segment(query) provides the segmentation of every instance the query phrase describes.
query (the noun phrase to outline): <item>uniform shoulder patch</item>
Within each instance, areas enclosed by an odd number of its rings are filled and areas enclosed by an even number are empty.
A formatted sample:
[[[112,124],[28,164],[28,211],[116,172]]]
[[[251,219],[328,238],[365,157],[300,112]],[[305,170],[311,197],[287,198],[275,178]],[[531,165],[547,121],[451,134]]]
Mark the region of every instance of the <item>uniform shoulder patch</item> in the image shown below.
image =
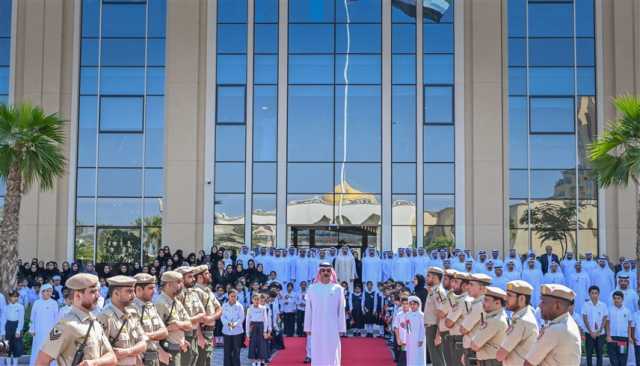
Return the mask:
[[[58,339],[62,336],[62,331],[56,326],[52,328],[49,334],[49,337],[50,341],[54,341]]]

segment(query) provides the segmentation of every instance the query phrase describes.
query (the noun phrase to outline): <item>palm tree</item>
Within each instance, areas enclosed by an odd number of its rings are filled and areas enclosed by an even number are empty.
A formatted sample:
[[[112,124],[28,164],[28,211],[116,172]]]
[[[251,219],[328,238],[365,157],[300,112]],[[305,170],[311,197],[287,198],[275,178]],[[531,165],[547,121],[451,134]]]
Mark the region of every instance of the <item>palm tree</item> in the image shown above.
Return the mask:
[[[6,293],[16,286],[19,226],[19,218],[22,195],[36,182],[41,190],[48,190],[54,187],[56,179],[64,173],[66,163],[62,149],[64,142],[64,121],[56,114],[47,115],[41,108],[27,103],[13,106],[0,105],[0,176],[6,183],[6,189],[2,219],[0,224],[0,291]]]
[[[631,183],[635,184],[636,200],[636,263],[640,264],[640,98],[636,96],[622,96],[614,99],[614,104],[619,113],[618,117],[612,121],[602,136],[589,146],[589,157],[592,163],[593,171],[597,178],[599,186],[605,188],[611,186],[626,186]],[[640,280],[640,269],[637,274]]]

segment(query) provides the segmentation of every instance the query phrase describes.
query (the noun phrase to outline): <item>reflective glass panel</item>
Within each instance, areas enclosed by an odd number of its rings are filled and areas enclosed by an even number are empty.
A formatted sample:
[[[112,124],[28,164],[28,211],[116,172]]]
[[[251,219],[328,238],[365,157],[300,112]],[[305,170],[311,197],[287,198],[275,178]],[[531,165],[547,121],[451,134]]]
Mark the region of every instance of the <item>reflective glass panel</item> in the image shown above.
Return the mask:
[[[256,86],[254,89],[254,110],[253,133],[253,157],[254,161],[275,161],[277,152],[277,88],[274,86]]]
[[[245,244],[244,237],[244,224],[240,225],[214,225],[214,246],[229,248],[234,248],[238,249]]]
[[[559,133],[563,132],[570,133],[574,132],[574,114],[575,116],[574,99],[571,97],[563,98],[531,98],[530,102],[531,114],[531,133],[539,132],[546,133]]]
[[[381,123],[381,88],[377,86],[350,86],[346,95],[344,87],[336,87],[335,107],[335,156],[336,160],[355,161],[381,161],[382,130]],[[346,111],[346,126],[344,115]],[[345,98],[347,103],[345,107]]]
[[[416,56],[408,54],[399,54],[397,55],[392,55],[392,84],[416,84]]]
[[[454,59],[453,55],[427,54],[424,57],[424,84],[453,84],[454,80]]]
[[[416,195],[402,195],[394,194],[392,197],[392,225],[416,225]]]
[[[131,226],[140,225],[142,210],[142,200],[135,198],[97,198],[97,225],[108,226]]]
[[[278,53],[278,24],[256,24],[254,31],[254,52],[257,54],[273,54]]]
[[[253,172],[253,191],[257,193],[276,193],[277,171],[277,163],[254,163]]]
[[[415,247],[416,241],[416,226],[392,226],[392,249],[395,253],[398,248],[410,248]]]
[[[103,39],[101,45],[101,66],[144,66],[145,62],[145,38],[139,39]]]
[[[575,198],[576,194],[576,190],[575,169],[568,169],[566,170],[531,170],[531,198],[535,199],[544,198]]]
[[[555,169],[564,168],[571,169],[576,165],[575,148],[576,140],[574,135],[534,135],[530,135],[531,169]]]
[[[99,165],[105,167],[137,167],[142,165],[142,134],[129,134],[117,133],[109,134],[103,133],[99,135]]]
[[[455,134],[453,126],[447,126],[425,125],[423,129],[424,139],[423,138],[424,150],[424,154],[423,158],[425,162],[454,162],[454,142]]]
[[[94,241],[95,229],[92,227],[76,227],[75,231],[74,254],[74,258],[77,260],[89,261],[93,261],[94,257]]]
[[[312,23],[333,22],[335,15],[335,6],[334,1],[328,0],[309,0],[305,1],[293,0],[289,0],[289,20],[291,23],[300,22]]]
[[[335,61],[335,84],[381,84],[381,59],[379,55],[372,56],[370,55],[337,55]]]
[[[320,224],[327,225],[331,223],[334,218],[334,195],[331,193],[323,194],[289,194],[287,197],[287,223],[291,225],[313,225]]]
[[[392,161],[397,162],[405,161],[412,162],[416,162],[416,131],[415,116],[416,105],[415,86],[392,86]]]
[[[227,53],[236,54],[246,53],[247,33],[247,24],[218,24],[217,31],[217,52],[221,54]]]
[[[96,261],[99,263],[131,263],[132,260],[139,261],[141,257],[141,241],[139,228],[98,228],[97,233],[97,252]]]
[[[454,171],[454,164],[430,163],[424,163],[424,193],[427,194],[435,193],[446,194],[453,194],[455,186]]]
[[[290,86],[288,98],[288,153],[289,161],[331,161],[333,157],[333,104],[332,87],[324,86]]]
[[[455,199],[453,195],[424,195],[423,203],[424,217],[424,225],[454,225],[455,221]]]
[[[215,165],[215,192],[232,193],[240,193],[245,191],[245,163],[235,163],[217,162]]]
[[[333,163],[289,163],[287,177],[287,190],[291,193],[329,193],[333,192]]]
[[[245,199],[243,194],[216,194],[214,204],[214,224],[243,224],[244,222]]]
[[[142,171],[139,169],[98,169],[98,196],[105,197],[138,197],[142,195]]]
[[[334,49],[334,26],[330,24],[289,24],[289,53],[295,54],[306,53],[310,54],[329,53],[333,53]]]
[[[253,194],[252,215],[252,222],[255,224],[276,224],[276,196],[273,194]]]
[[[424,113],[425,119],[425,123],[453,123],[453,87],[430,87],[428,86],[424,88],[424,101],[425,109]]]
[[[102,17],[102,21],[101,28],[103,37],[144,37],[146,32],[146,4],[142,3],[135,4],[133,3],[129,4],[123,3],[121,4],[104,2],[101,9]]]
[[[217,123],[245,123],[245,86],[219,86],[217,90],[217,96],[218,100],[217,107]]]
[[[334,57],[331,55],[293,55],[289,57],[289,84],[328,84],[332,83],[334,76],[333,72],[334,68]]]
[[[215,157],[216,161],[245,161],[245,125],[220,125],[216,127],[216,132]]]
[[[381,24],[337,24],[335,29],[336,35],[336,53],[381,53]]]
[[[573,36],[573,4],[570,2],[544,2],[536,3],[530,2],[528,7],[529,37],[556,37],[560,36],[569,37]]]
[[[371,193],[377,193],[381,192],[381,163],[348,163],[336,162],[335,167],[335,182],[336,192],[347,193],[358,193],[362,192]]]
[[[423,240],[425,246],[434,245],[450,247],[453,247],[455,243],[455,231],[453,226],[424,226],[424,242]]]
[[[131,132],[138,131],[142,131],[143,125],[143,97],[102,97],[100,101],[100,126],[101,132],[106,131],[127,131]]]
[[[392,163],[392,193],[416,193],[417,178],[416,175],[416,163]]]

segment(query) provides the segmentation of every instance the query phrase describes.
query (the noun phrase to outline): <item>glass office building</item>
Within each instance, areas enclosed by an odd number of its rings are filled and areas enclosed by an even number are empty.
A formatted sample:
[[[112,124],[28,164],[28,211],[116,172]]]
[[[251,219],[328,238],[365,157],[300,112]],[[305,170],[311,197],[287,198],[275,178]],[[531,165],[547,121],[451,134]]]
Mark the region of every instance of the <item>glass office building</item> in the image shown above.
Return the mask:
[[[542,252],[547,244],[557,252],[631,254],[624,244],[635,237],[633,193],[623,189],[599,190],[591,174],[586,149],[615,115],[608,101],[615,95],[640,90],[639,56],[629,50],[639,38],[623,35],[640,33],[636,7],[599,0],[512,0],[494,1],[426,0],[87,0],[32,8],[16,1],[0,0],[0,102],[32,100],[68,118],[68,173],[49,196],[38,192],[26,198],[23,254],[106,262],[149,261],[163,244],[190,252],[215,247],[328,247],[342,245],[393,250],[404,247],[492,249]],[[13,13],[20,22],[34,21],[42,12],[62,21],[27,32],[10,20]]]

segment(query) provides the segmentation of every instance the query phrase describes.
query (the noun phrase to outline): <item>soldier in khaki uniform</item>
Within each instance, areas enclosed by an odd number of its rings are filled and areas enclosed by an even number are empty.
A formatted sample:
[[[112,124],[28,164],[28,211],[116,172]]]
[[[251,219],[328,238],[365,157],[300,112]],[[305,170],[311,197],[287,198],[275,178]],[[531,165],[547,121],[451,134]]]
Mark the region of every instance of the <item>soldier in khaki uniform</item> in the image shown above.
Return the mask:
[[[469,303],[465,303],[466,307],[460,330],[463,335],[464,364],[468,366],[475,362],[476,358],[475,352],[471,348],[471,339],[475,333],[480,328],[481,320],[485,315],[483,308],[484,295],[486,291],[486,286],[491,284],[492,278],[486,274],[480,273],[474,273],[470,275],[469,288],[469,297],[473,299]]]
[[[499,288],[487,286],[483,302],[483,309],[486,316],[482,316],[480,328],[474,334],[471,339],[471,349],[475,351],[479,366],[498,366],[502,364],[496,360],[496,354],[505,336],[505,332],[508,326],[507,318],[504,309],[506,297],[505,291]]]
[[[61,318],[51,331],[48,339],[43,345],[37,356],[36,365],[49,365],[54,359],[59,366],[70,366],[76,357],[76,361],[81,361],[77,366],[87,366],[91,365],[112,366],[118,362],[101,325],[90,312],[95,309],[99,295],[99,281],[97,276],[85,273],[80,273],[69,278],[66,282],[66,286],[72,293],[72,301],[71,310],[65,314]]]
[[[438,267],[429,267],[427,271],[426,283],[428,295],[425,303],[424,316],[426,343],[429,354],[431,358],[431,362],[435,365],[444,365],[444,355],[442,351],[442,347],[437,347],[435,342],[438,331],[438,317],[437,312],[440,305],[447,302],[446,293],[441,283],[444,273],[442,269]]]
[[[140,324],[149,340],[146,351],[143,355],[143,362],[145,366],[159,366],[161,359],[164,364],[169,364],[170,355],[159,347],[159,341],[165,340],[168,336],[168,332],[155,306],[151,301],[156,287],[154,276],[144,273],[140,273],[133,276],[136,280],[135,291],[136,296],[130,306],[135,310],[135,321]]]
[[[197,364],[199,366],[210,366],[213,349],[213,343],[215,323],[218,318],[222,315],[222,308],[220,304],[209,286],[211,282],[211,276],[209,270],[208,265],[201,265],[196,267],[193,272],[196,281],[195,288],[200,297],[201,302],[203,303],[206,314],[201,325],[201,333],[205,342],[204,346],[199,345]]]
[[[524,358],[533,344],[535,343],[538,336],[538,327],[534,312],[530,305],[531,295],[533,291],[533,287],[525,281],[519,280],[515,280],[507,283],[507,293],[506,309],[512,312],[512,319],[502,343],[496,355],[496,359],[504,364],[504,366],[522,366],[524,363]]]
[[[110,295],[111,303],[104,307],[97,317],[105,332],[115,353],[118,360],[118,365],[136,366],[142,361],[142,354],[147,350],[147,338],[142,328],[139,323],[135,321],[135,309],[129,307],[134,297],[134,286],[136,282],[135,278],[127,276],[118,275],[107,279]]]
[[[452,283],[452,287],[454,294],[451,298],[451,308],[445,320],[445,324],[449,330],[450,341],[449,346],[450,359],[446,360],[447,365],[462,365],[463,348],[462,343],[463,338],[460,327],[465,313],[468,306],[466,302],[468,299],[467,291],[469,275],[466,273],[456,271]]]
[[[441,303],[437,304],[437,314],[439,319],[438,326],[438,332],[434,341],[435,345],[441,347],[445,363],[449,363],[451,358],[449,345],[451,340],[449,336],[449,329],[446,325],[446,319],[450,311],[453,304],[452,296],[455,296],[452,286],[453,279],[456,271],[452,269],[445,269],[444,274],[443,288],[444,288],[446,292],[445,300],[444,298]]]
[[[195,284],[195,279],[193,273],[193,267],[187,266],[182,266],[176,269],[176,272],[182,274],[183,278],[184,288],[177,298],[183,305],[188,315],[192,325],[192,331],[185,331],[185,340],[190,343],[190,347],[186,350],[182,352],[181,359],[182,365],[187,366],[195,366],[198,359],[198,355],[199,345],[204,346],[204,339],[201,330],[201,326],[207,313],[205,311],[204,306],[200,299],[200,297],[194,288]]]
[[[192,325],[188,314],[180,301],[177,301],[176,297],[182,290],[182,275],[174,271],[167,271],[162,274],[161,279],[161,293],[156,299],[154,303],[158,312],[167,328],[168,333],[167,342],[161,342],[160,346],[164,348],[171,356],[170,366],[182,366],[181,357],[181,353],[190,347],[190,343],[186,341],[184,335],[185,331],[192,331]]]
[[[575,297],[575,293],[565,286],[557,284],[547,284],[541,286],[541,298],[540,307],[542,318],[548,322],[541,331],[540,335],[525,357],[524,365],[528,366],[541,365],[579,365],[581,361],[581,337],[579,329],[572,317],[569,309]]]

